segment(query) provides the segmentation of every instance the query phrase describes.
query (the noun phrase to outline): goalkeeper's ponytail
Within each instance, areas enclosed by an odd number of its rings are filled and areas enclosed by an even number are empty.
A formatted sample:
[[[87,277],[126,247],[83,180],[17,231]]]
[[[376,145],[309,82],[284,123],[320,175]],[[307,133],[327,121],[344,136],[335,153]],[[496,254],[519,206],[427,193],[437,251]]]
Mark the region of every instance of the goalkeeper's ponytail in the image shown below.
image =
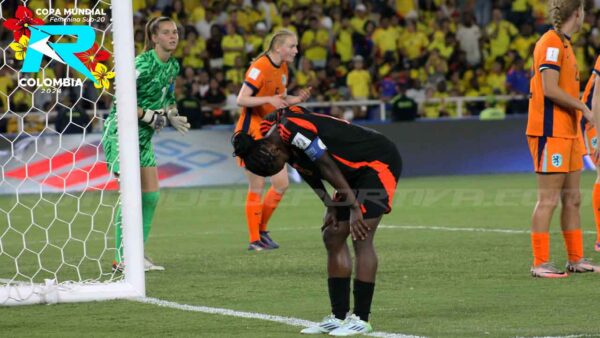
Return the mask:
[[[154,48],[156,46],[152,40],[152,35],[157,34],[161,22],[172,22],[174,21],[170,18],[162,16],[160,17],[155,17],[150,19],[147,23],[145,27],[145,38],[144,51],[148,51]]]

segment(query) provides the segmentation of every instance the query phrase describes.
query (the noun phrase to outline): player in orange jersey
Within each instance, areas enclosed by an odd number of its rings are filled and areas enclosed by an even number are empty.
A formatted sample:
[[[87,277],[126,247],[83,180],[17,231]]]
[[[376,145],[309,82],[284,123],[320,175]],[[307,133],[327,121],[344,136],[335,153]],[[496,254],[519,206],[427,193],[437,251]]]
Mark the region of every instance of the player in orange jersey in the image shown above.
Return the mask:
[[[310,97],[310,88],[300,90],[298,96],[287,95],[288,69],[287,63],[293,62],[298,51],[297,47],[298,43],[296,35],[292,32],[287,30],[279,30],[272,36],[267,50],[260,54],[251,64],[246,74],[245,79],[237,99],[237,104],[243,107],[240,118],[236,125],[235,132],[243,131],[256,139],[262,138],[260,131],[260,123],[264,116],[277,109],[305,101]],[[265,178],[246,170],[249,186],[246,204],[246,212],[250,241],[248,249],[256,251],[279,248],[278,244],[272,240],[267,229],[267,224],[289,184],[286,166],[281,171],[271,177],[272,185],[262,202],[262,196],[265,184]]]
[[[579,184],[582,166],[582,149],[578,135],[578,124],[582,113],[588,120],[592,120],[591,112],[585,104],[579,100],[579,74],[575,56],[569,37],[582,27],[584,16],[584,0],[550,0],[548,4],[549,8],[549,15],[554,27],[543,35],[536,44],[534,52],[533,76],[531,80],[528,122],[526,132],[538,183],[538,197],[532,216],[531,237],[534,261],[531,273],[534,277],[551,278],[567,277],[567,273],[556,268],[549,260],[549,227],[553,213],[560,200],[562,204],[561,215],[561,227],[568,254],[568,261],[566,267],[569,272],[600,272],[600,268],[583,257],[583,238],[580,223],[579,207],[581,198],[579,188]]]
[[[590,123],[587,119],[582,118],[581,125],[582,135],[586,153],[590,155],[596,164],[597,176],[593,189],[592,202],[597,233],[597,238],[594,247],[595,251],[600,251],[600,171],[598,159],[600,155],[597,150],[598,146],[597,134],[595,126]],[[596,124],[600,121],[596,116],[600,117],[600,90],[596,90],[600,85],[600,56],[598,56],[590,77],[583,93],[582,100],[593,113]]]

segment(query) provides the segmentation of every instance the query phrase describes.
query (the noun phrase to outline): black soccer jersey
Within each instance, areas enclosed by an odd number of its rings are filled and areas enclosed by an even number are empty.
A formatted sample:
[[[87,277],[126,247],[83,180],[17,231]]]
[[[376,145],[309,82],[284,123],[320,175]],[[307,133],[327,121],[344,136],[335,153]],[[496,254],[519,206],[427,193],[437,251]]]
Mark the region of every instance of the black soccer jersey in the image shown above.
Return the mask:
[[[395,145],[385,137],[376,131],[360,126],[326,115],[315,113],[298,106],[292,106],[277,111],[265,117],[261,127],[261,131],[264,135],[277,122],[277,131],[285,144],[291,147],[293,154],[288,162],[302,175],[320,179],[320,172],[314,163],[326,150],[331,156],[348,182],[357,178],[360,173],[369,168],[379,172],[388,166],[396,166],[399,156]]]

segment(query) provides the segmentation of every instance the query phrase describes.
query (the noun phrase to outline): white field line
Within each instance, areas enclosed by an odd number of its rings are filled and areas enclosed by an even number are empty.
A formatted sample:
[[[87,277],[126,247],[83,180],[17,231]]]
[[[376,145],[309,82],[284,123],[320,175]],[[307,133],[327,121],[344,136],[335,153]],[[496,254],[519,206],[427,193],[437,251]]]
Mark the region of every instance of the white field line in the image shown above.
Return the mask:
[[[184,304],[152,298],[140,298],[134,300],[139,302],[180,310],[192,312],[197,312],[229,316],[241,318],[249,318],[270,321],[292,326],[306,327],[318,324],[318,323],[297,318],[272,315],[250,312],[244,312],[221,308],[215,308],[211,307],[190,305]],[[378,332],[374,332],[366,335],[370,336],[390,338],[418,338],[418,336],[406,335],[398,333]]]
[[[377,227],[380,229],[405,230],[441,231],[456,232],[471,232],[494,233],[517,234],[529,234],[531,230],[525,229],[521,230],[509,229],[479,228],[467,228],[447,226],[430,226],[408,225],[388,225],[382,224]],[[196,235],[199,236],[229,234],[235,231],[221,231],[206,231],[192,232],[184,234],[172,234],[152,235],[152,238],[188,237]],[[276,226],[275,231],[305,231],[307,228],[297,227],[277,228]],[[56,239],[51,241],[52,244],[64,243],[68,239]],[[596,231],[583,231],[583,234],[590,235],[596,235]],[[35,241],[27,243],[42,244],[47,243],[45,241]],[[114,236],[107,236],[106,239],[113,240]],[[93,239],[93,241],[103,241],[103,239]],[[6,243],[3,245],[9,245],[13,243]],[[559,233],[559,231],[554,231],[555,233]]]

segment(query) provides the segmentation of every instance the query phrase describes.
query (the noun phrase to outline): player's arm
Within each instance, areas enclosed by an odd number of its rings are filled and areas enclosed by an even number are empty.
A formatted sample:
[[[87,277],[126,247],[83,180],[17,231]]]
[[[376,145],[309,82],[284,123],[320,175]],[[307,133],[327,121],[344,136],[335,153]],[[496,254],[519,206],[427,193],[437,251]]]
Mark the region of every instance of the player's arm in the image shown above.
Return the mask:
[[[294,96],[294,95],[285,95],[284,98],[288,105],[296,105],[309,99],[311,95],[311,91],[312,87],[308,87],[308,88],[299,89],[298,91],[298,95]],[[286,89],[286,94],[287,94],[287,90]]]
[[[260,106],[265,104],[269,104],[273,105],[277,109],[279,109],[287,106],[288,104],[285,99],[281,95],[265,96],[254,96],[257,90],[251,87],[246,83],[244,83],[241,88],[236,101],[237,105],[243,107],[253,107]]]
[[[574,114],[576,110],[580,110],[589,121],[594,121],[594,118],[591,112],[584,103],[566,93],[563,89],[559,87],[559,71],[549,68],[543,70],[541,73],[544,96],[559,105],[569,110]]]
[[[350,208],[350,230],[353,240],[363,240],[367,238],[369,227],[363,220],[361,208],[349,184],[344,177],[337,165],[327,151],[324,151],[320,157],[315,162],[320,171],[323,178],[334,188],[341,201]]]
[[[592,99],[592,105],[593,121],[596,126],[600,126],[600,86],[600,74],[596,74],[594,82],[594,89]],[[597,164],[600,156],[600,141],[596,147],[595,158]]]

